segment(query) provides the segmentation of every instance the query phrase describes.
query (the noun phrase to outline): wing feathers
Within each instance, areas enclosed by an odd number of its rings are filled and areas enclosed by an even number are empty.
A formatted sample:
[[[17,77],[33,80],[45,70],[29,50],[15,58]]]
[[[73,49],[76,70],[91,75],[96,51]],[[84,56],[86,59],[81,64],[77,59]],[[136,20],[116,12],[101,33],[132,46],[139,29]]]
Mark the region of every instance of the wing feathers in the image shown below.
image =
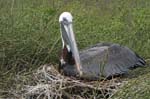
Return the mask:
[[[119,44],[103,43],[102,44],[98,44],[90,48],[85,50],[80,53],[80,57],[83,65],[83,69],[88,65],[88,67],[94,66],[91,68],[91,70],[84,70],[85,71],[90,71],[96,74],[98,74],[94,76],[96,76],[100,75],[103,76],[108,77],[114,75],[123,74],[127,72],[130,68],[138,67],[139,66],[143,66],[145,65],[145,61],[135,53],[128,48],[126,47],[120,46]],[[101,68],[102,65],[104,61],[101,60],[105,60],[106,57],[103,56],[106,54],[108,54],[107,59],[105,62],[104,68]],[[100,70],[92,69],[92,68],[99,68],[104,70]],[[87,63],[88,61],[88,64]]]

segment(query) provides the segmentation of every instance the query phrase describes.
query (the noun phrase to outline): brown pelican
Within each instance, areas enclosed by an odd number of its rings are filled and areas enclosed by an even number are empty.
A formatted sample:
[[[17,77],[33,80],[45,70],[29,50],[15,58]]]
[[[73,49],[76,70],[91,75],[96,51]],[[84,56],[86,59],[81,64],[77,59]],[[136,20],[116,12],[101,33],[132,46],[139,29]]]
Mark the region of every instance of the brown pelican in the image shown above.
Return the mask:
[[[62,52],[60,60],[60,64],[59,68],[65,75],[79,77],[92,80],[101,79],[100,77],[108,77],[116,75],[125,74],[131,68],[132,68],[145,65],[145,61],[134,52],[128,48],[124,46],[118,45],[120,44],[106,43],[99,43],[91,47],[86,49],[79,52],[77,46],[74,34],[72,25],[73,19],[72,14],[68,12],[64,12],[60,15],[59,20],[61,30],[62,46]]]

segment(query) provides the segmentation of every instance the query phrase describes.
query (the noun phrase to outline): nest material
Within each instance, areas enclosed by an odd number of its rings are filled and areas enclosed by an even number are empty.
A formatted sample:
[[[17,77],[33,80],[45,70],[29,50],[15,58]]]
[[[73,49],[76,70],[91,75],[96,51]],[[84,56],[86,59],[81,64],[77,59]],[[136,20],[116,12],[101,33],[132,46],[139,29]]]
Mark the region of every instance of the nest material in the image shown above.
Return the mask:
[[[98,99],[102,98],[107,99],[105,98],[110,98],[124,82],[119,79],[120,78],[115,78],[110,80],[94,81],[88,81],[80,80],[72,77],[67,77],[62,75],[51,65],[43,65],[45,66],[41,66],[35,73],[33,73],[34,82],[36,82],[36,84],[34,85],[25,85],[25,86],[22,91],[23,92],[22,97],[22,98],[27,99],[60,99],[64,98],[67,99],[74,98],[78,99],[93,98]]]

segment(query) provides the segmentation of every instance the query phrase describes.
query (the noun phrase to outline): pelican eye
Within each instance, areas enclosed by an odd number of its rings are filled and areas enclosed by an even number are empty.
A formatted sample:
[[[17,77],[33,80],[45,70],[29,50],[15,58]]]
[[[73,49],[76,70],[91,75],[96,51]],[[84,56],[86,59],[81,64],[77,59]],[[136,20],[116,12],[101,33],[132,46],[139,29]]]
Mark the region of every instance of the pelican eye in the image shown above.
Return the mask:
[[[69,22],[66,18],[63,18],[63,23],[64,25],[68,25],[72,23],[73,22]]]

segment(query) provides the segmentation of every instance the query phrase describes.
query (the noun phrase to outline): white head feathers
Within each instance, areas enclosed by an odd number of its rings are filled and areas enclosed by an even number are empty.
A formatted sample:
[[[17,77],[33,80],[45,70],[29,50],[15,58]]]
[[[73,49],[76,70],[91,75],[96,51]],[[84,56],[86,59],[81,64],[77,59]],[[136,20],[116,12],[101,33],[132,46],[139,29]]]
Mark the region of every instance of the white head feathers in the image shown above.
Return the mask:
[[[59,18],[59,22],[61,22],[65,20],[69,21],[67,22],[72,22],[73,17],[72,17],[71,13],[67,12],[63,12],[60,16]]]

